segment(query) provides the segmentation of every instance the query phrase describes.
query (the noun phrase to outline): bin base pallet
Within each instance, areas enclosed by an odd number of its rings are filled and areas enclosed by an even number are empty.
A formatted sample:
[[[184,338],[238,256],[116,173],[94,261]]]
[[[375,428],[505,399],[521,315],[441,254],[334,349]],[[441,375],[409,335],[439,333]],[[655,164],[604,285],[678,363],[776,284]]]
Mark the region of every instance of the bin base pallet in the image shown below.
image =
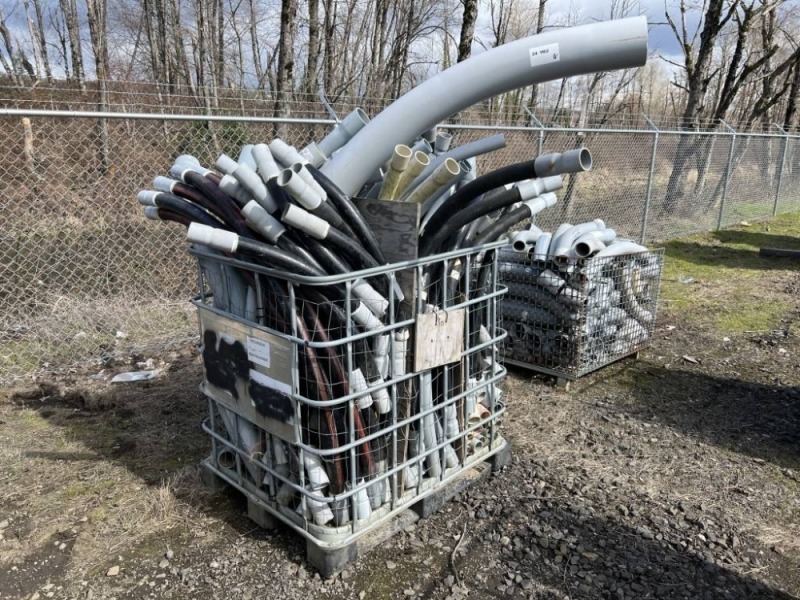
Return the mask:
[[[335,547],[319,545],[313,538],[306,537],[306,560],[317,569],[323,578],[329,578],[355,562],[374,548],[421,519],[426,518],[434,514],[455,496],[475,484],[488,478],[490,474],[511,465],[511,451],[509,443],[505,439],[493,453],[484,460],[465,468],[440,487],[428,493],[347,544]],[[247,516],[260,527],[271,529],[278,527],[281,522],[270,510],[264,507],[249,493],[240,490],[247,498]],[[222,490],[230,485],[207,459],[201,462],[201,479],[206,486],[215,490]]]
[[[565,391],[569,391],[572,382],[594,371],[631,357],[634,361],[638,360],[640,351],[635,351],[618,357],[609,362],[600,365],[596,368],[579,375],[566,374],[557,370],[539,366],[515,359],[503,358],[502,361],[504,364],[516,366],[554,377],[555,379],[555,387]]]

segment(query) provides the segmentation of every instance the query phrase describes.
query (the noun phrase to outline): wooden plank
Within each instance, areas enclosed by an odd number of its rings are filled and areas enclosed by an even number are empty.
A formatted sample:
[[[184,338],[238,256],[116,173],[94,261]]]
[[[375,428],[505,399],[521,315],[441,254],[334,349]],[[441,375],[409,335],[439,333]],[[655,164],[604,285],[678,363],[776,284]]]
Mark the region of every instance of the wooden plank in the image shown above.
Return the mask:
[[[466,309],[461,309],[418,314],[415,332],[414,371],[420,372],[458,361],[463,353]]]

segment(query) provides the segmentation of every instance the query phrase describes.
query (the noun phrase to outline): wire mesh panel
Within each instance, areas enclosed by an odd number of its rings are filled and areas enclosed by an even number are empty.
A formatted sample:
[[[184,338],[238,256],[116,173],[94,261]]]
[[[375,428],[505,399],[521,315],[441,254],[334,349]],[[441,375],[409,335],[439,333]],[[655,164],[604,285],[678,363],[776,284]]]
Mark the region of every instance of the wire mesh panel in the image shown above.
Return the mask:
[[[503,347],[504,360],[540,371],[574,379],[648,346],[654,328],[663,260],[663,250],[581,259],[562,259],[534,260],[527,254],[504,250],[500,259],[500,282],[509,289],[500,306],[501,326],[509,332]]]
[[[772,214],[777,187],[777,183],[785,138],[750,135],[736,136],[733,154],[731,158],[731,170],[720,224],[724,227],[746,220],[758,219]]]
[[[342,275],[322,278],[295,277],[196,248],[202,292],[196,302],[200,318],[205,378],[202,387],[210,402],[210,415],[204,426],[214,443],[207,466],[239,489],[258,498],[262,506],[311,539],[344,545],[448,481],[469,466],[501,450],[505,443],[499,435],[498,420],[504,410],[499,383],[506,372],[499,362],[499,343],[505,334],[497,325],[497,302],[503,290],[497,285],[496,244],[484,252],[459,252]]]

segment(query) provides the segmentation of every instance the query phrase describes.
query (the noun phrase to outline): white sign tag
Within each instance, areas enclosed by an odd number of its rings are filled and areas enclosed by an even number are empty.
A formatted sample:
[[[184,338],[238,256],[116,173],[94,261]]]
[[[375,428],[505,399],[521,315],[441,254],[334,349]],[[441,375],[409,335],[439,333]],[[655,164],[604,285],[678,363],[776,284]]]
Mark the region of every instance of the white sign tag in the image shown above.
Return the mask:
[[[248,360],[253,363],[259,365],[269,368],[271,367],[271,348],[269,342],[247,335],[247,346]]]
[[[548,45],[531,48],[529,49],[530,63],[531,67],[535,67],[541,65],[560,61],[559,43],[554,43]]]

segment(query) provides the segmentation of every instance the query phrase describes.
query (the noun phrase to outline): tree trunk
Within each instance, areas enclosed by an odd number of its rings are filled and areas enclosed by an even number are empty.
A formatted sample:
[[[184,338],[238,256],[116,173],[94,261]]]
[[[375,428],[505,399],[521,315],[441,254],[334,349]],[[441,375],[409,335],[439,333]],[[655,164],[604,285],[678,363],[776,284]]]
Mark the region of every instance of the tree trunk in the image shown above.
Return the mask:
[[[107,88],[108,72],[107,27],[107,9],[106,0],[86,0],[87,10],[87,18],[89,27],[91,43],[95,61],[96,76],[98,83],[99,99],[98,110],[104,113],[108,108],[108,92]],[[106,119],[102,118],[98,120],[97,131],[100,148],[100,171],[103,176],[108,173],[110,165],[109,159],[108,126]]]
[[[308,0],[309,24],[308,52],[305,76],[304,92],[308,96],[304,99],[310,103],[317,87],[317,76],[320,54],[320,31],[319,8],[319,0]]]
[[[83,64],[83,58],[81,41],[80,36],[80,25],[77,8],[77,0],[59,0],[61,9],[63,14],[69,40],[72,68],[72,73],[75,80],[80,86],[81,90],[85,90],[85,74]]]
[[[36,29],[38,46],[41,57],[46,78],[48,83],[52,83],[52,71],[47,50],[46,30],[40,0],[32,0],[33,5],[36,18]]]
[[[467,59],[471,56],[471,48],[474,37],[475,28],[478,12],[478,0],[461,0],[464,9],[458,49],[457,62],[461,62]]]
[[[276,95],[274,109],[274,116],[280,118],[289,116],[289,105],[293,84],[294,48],[298,0],[281,0],[281,14],[280,31],[278,45],[278,60],[276,82]],[[282,136],[285,128],[278,124],[275,128],[275,135]]]

